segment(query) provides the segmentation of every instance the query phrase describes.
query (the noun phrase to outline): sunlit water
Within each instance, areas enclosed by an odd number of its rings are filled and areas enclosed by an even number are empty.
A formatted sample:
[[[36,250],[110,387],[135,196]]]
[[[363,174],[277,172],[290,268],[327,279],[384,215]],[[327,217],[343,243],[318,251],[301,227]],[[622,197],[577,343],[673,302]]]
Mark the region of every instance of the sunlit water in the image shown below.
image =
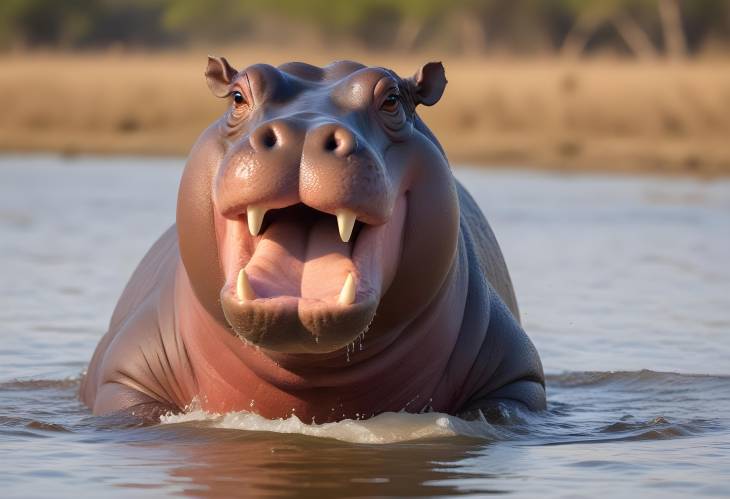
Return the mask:
[[[302,495],[321,496],[474,495],[509,493],[530,497],[676,497],[730,496],[730,182],[458,170],[456,175],[469,187],[493,225],[510,266],[526,328],[541,353],[548,379],[549,410],[540,414],[511,414],[503,425],[464,421],[441,414],[385,414],[369,420],[311,426],[297,420],[271,421],[246,413],[215,415],[197,411],[165,418],[158,426],[139,427],[127,420],[93,417],[76,398],[79,377],[105,327],[123,285],[142,254],[173,219],[181,160],[30,157],[0,157],[0,497],[137,497],[166,495],[221,496]]]

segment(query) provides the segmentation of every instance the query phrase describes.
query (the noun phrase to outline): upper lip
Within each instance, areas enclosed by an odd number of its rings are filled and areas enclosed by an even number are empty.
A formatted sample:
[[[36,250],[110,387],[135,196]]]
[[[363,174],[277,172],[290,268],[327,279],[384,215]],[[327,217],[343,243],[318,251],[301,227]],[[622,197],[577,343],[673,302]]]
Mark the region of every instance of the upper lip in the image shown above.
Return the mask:
[[[348,242],[351,236],[357,216],[353,211],[346,208],[340,208],[335,211],[339,234],[343,242]],[[266,213],[268,209],[261,205],[252,204],[247,207],[246,212],[247,225],[249,232],[252,236],[257,236],[261,228]]]

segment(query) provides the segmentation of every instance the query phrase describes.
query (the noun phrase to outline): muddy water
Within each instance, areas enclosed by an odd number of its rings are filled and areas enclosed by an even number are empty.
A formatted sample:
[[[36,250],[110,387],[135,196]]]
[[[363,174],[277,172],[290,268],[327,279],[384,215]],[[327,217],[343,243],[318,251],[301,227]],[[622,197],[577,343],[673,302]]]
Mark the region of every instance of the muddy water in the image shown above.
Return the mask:
[[[31,157],[4,157],[0,159],[0,479],[2,497],[93,497],[309,495],[313,496],[476,495],[508,493],[530,497],[675,497],[730,496],[730,182],[498,172],[458,169],[457,176],[468,185],[493,224],[510,266],[526,327],[542,355],[548,378],[549,410],[540,414],[510,414],[508,424],[469,423],[440,414],[386,414],[369,420],[310,427],[294,419],[270,422],[250,414],[211,415],[194,410],[143,428],[125,420],[94,417],[75,399],[79,376],[105,326],[122,286],[141,255],[173,218],[181,160]]]

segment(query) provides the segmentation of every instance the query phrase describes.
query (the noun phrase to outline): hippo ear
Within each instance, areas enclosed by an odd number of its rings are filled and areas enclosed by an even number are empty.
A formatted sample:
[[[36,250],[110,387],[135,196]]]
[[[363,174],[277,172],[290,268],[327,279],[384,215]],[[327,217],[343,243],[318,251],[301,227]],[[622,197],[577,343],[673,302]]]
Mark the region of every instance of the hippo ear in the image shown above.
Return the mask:
[[[226,97],[229,93],[229,87],[238,71],[232,67],[224,57],[216,57],[208,56],[208,63],[205,74],[207,83],[213,94],[218,97]]]
[[[445,69],[441,62],[429,62],[420,68],[412,79],[415,88],[414,95],[416,104],[422,104],[427,106],[431,106],[437,103],[440,99],[445,89],[447,82],[445,75]]]

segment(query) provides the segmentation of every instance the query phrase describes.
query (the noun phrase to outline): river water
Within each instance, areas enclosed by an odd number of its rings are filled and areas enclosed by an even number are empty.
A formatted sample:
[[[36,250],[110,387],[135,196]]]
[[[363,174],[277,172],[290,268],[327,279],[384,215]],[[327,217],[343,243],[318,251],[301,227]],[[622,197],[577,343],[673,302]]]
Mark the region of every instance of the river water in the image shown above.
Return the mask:
[[[498,493],[529,497],[663,497],[730,496],[730,181],[552,174],[460,168],[455,172],[478,200],[499,238],[513,277],[525,327],[541,353],[547,377],[548,410],[539,414],[512,414],[507,425],[467,422],[441,414],[384,414],[373,419],[312,426],[295,420],[267,421],[249,413],[214,415],[195,410],[143,428],[123,419],[93,417],[76,398],[80,375],[106,326],[116,300],[132,269],[156,237],[172,222],[182,159],[24,157],[0,156],[0,480],[2,497],[289,496],[453,496]]]

